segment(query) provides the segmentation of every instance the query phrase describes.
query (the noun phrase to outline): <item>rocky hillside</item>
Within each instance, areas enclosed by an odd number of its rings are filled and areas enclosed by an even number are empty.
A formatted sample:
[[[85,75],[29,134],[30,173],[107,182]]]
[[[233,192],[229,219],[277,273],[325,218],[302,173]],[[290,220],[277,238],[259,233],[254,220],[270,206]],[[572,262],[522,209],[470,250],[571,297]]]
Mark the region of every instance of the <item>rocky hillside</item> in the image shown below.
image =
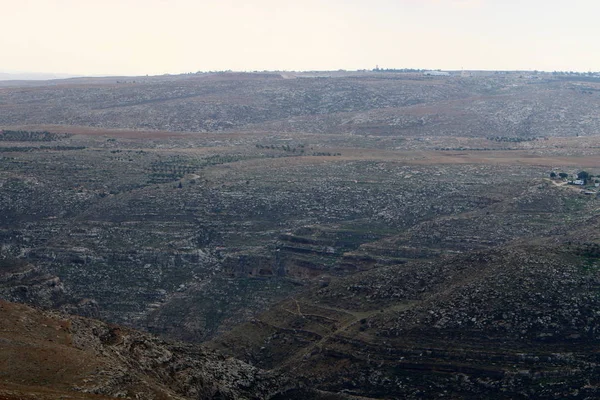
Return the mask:
[[[321,281],[373,268],[452,253],[486,249],[523,237],[551,235],[577,224],[597,206],[597,198],[545,178],[555,163],[582,163],[594,148],[579,142],[577,158],[543,158],[555,151],[567,154],[557,140],[522,142],[542,155],[535,158],[522,150],[416,151],[398,141],[399,150],[380,150],[380,136],[334,148],[338,135],[293,137],[264,135],[231,135],[227,141],[220,136],[188,135],[155,138],[90,135],[51,135],[56,149],[45,149],[47,134],[13,130],[0,156],[0,258],[8,268],[0,283],[0,295],[7,299],[94,317],[178,339],[199,342],[231,329],[285,298]],[[12,263],[23,270],[10,270]]]
[[[0,398],[101,398],[114,395],[146,399],[181,398],[357,399],[362,398],[599,398],[597,368],[600,204],[599,85],[592,77],[482,73],[469,76],[427,77],[413,72],[207,74],[129,78],[90,78],[0,86],[0,298],[37,308],[2,302],[0,324]],[[569,183],[579,174],[588,178],[583,185]]]
[[[599,332],[600,246],[597,218],[587,220],[587,242],[551,239],[543,243],[526,242],[459,256],[447,256],[435,261],[417,262],[378,268],[335,281],[319,289],[296,296],[214,342],[214,346],[262,367],[285,371],[310,386],[328,392],[341,392],[373,398],[505,398],[592,399],[600,394],[598,347]]]
[[[543,136],[584,136],[596,134],[600,127],[598,115],[600,83],[548,75],[532,77],[517,73],[500,75],[484,74],[468,77],[427,77],[417,74],[357,72],[353,74],[295,75],[293,79],[284,79],[278,74],[208,74],[155,77],[54,80],[32,86],[0,88],[0,126],[57,124],[110,128],[197,132],[239,132],[350,133],[364,135],[473,137],[490,136],[529,138]]]
[[[0,398],[9,400],[24,399],[101,399],[119,397],[142,399],[243,399],[269,398],[288,387],[287,381],[273,373],[266,373],[245,363],[190,345],[169,343],[148,335],[125,328],[79,317],[73,317],[51,312],[43,312],[22,305],[0,301]]]

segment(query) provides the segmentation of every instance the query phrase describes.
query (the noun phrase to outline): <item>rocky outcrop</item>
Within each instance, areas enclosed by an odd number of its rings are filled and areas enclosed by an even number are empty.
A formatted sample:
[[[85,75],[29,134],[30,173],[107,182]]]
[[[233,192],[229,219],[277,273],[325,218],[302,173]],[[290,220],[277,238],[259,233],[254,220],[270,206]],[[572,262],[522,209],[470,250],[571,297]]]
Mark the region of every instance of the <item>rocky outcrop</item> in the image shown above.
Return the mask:
[[[93,299],[78,299],[68,292],[60,278],[47,272],[44,268],[28,263],[22,260],[9,258],[0,260],[0,298],[10,301],[28,304],[48,309],[53,308],[90,317],[98,317],[98,305]]]
[[[0,362],[0,370],[3,380],[0,396],[11,394],[7,388],[16,387],[12,392],[12,396],[32,396],[43,391],[56,390],[55,395],[83,398],[86,393],[113,397],[143,399],[169,398],[176,399],[268,399],[292,386],[289,380],[278,374],[266,372],[242,362],[195,346],[167,342],[152,336],[114,325],[108,325],[100,321],[50,312],[43,312],[21,305],[0,301],[0,352],[7,356],[19,353],[10,365]]]

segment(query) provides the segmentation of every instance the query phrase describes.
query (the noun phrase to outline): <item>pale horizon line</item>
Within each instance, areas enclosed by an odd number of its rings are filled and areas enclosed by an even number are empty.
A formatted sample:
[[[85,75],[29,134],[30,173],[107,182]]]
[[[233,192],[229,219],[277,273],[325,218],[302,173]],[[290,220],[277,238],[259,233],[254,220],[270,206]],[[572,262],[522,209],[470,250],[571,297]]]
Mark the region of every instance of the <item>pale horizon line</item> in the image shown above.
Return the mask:
[[[215,73],[321,73],[344,72],[378,72],[377,68],[381,71],[399,71],[403,70],[426,71],[465,72],[505,72],[552,73],[556,72],[560,73],[595,74],[600,74],[600,71],[585,70],[552,70],[530,69],[488,69],[484,68],[472,69],[463,68],[461,69],[451,68],[447,69],[441,68],[383,67],[376,66],[375,68],[341,69],[269,69],[258,70],[256,69],[238,70],[229,69],[215,70],[202,70],[183,72],[172,72],[145,74],[115,74],[111,73],[107,74],[85,74],[57,72],[29,71],[0,70],[0,80],[8,80],[1,75],[25,75],[40,76],[40,78],[23,78],[14,80],[54,80],[81,78],[107,78],[152,77],[202,74]]]

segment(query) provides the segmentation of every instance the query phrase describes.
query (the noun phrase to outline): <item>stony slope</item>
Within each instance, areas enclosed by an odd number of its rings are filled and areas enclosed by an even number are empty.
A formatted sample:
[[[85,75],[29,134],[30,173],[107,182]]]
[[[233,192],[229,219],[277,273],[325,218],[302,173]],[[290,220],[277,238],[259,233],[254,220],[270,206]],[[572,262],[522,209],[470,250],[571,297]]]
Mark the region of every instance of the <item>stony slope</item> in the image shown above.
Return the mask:
[[[503,75],[483,74],[467,78],[456,77],[430,78],[415,74],[381,73],[330,74],[318,77],[302,76],[297,79],[283,79],[279,74],[240,74],[184,75],[168,77],[107,78],[89,81],[80,79],[48,82],[46,85],[0,88],[0,126],[41,124],[76,125],[110,128],[198,132],[239,132],[350,133],[364,135],[389,135],[403,137],[489,137],[584,136],[597,134],[599,130],[600,84],[594,80],[581,81],[576,78],[545,76],[541,79],[532,79],[517,73]]]
[[[417,398],[426,397],[471,398],[595,398],[600,393],[597,326],[600,322],[600,225],[595,215],[566,236],[506,245],[498,248],[432,260],[385,266],[331,281],[274,306],[269,311],[210,344],[255,366],[193,346],[169,343],[146,334],[84,318],[39,311],[23,305],[0,302],[0,351],[3,355],[1,394],[5,398],[102,398],[106,396],[135,396],[139,398],[283,398],[348,399],[358,396],[372,398]]]
[[[414,74],[329,74],[284,79],[280,74],[222,74],[140,78],[71,80],[0,89],[0,129],[13,125],[30,125],[27,130],[0,133],[0,297],[134,326],[173,338],[197,342],[226,333],[211,344],[236,358],[224,358],[206,349],[164,341],[126,328],[7,304],[2,354],[26,356],[23,364],[4,363],[7,373],[0,397],[80,398],[138,393],[142,398],[352,398],[408,398],[440,396],[454,398],[590,398],[597,397],[598,252],[598,197],[592,182],[587,194],[561,180],[547,180],[549,171],[575,173],[583,169],[600,173],[598,82],[546,76],[543,80],[512,74],[428,79]]]
[[[141,399],[223,399],[268,398],[285,388],[287,384],[284,379],[272,374],[266,374],[256,368],[236,360],[188,345],[169,343],[139,332],[89,319],[41,311],[22,305],[0,301],[0,398],[7,399],[37,398],[42,399],[87,399],[121,397]]]
[[[464,251],[501,244],[522,235],[544,235],[569,219],[578,220],[579,214],[571,206],[584,210],[596,200],[533,178],[546,175],[547,167],[468,163],[421,165],[419,153],[391,152],[357,159],[329,156],[291,155],[280,147],[265,149],[244,143],[217,149],[205,146],[201,138],[156,140],[157,148],[140,150],[146,140],[80,137],[76,135],[50,142],[73,146],[86,143],[86,149],[10,151],[0,158],[0,236],[2,240],[0,258],[21,260],[36,270],[35,274],[11,277],[1,294],[7,299],[68,310],[186,340],[200,341],[223,332],[324,275],[339,275],[413,258],[431,257],[446,251]],[[56,287],[65,291],[59,296],[51,295],[50,286],[56,277]],[[260,137],[261,143],[275,143],[277,138]],[[35,142],[10,142],[10,146],[31,145]],[[32,287],[20,293],[27,279]]]
[[[600,392],[598,348],[600,313],[600,246],[597,217],[588,220],[582,229],[568,238],[517,244],[424,262],[416,262],[379,268],[334,281],[324,287],[289,300],[218,340],[213,345],[263,367],[286,371],[310,386],[323,390],[379,398],[414,398],[438,396],[452,398],[596,398]]]

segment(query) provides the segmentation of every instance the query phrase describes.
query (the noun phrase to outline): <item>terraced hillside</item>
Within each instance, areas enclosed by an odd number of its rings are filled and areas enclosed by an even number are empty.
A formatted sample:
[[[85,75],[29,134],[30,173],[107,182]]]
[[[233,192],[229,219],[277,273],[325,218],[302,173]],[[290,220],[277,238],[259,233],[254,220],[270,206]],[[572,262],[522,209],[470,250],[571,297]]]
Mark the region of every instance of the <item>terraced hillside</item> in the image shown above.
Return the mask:
[[[311,388],[329,392],[378,398],[429,398],[433,397],[470,398],[592,398],[598,397],[598,296],[600,263],[597,218],[592,218],[578,238],[550,238],[542,243],[529,241],[458,256],[447,256],[437,260],[386,266],[334,281],[330,285],[293,297],[214,342],[215,347],[261,367],[285,371]],[[294,391],[298,398],[318,396],[312,389]]]
[[[492,247],[521,237],[549,235],[583,219],[582,211],[596,206],[596,199],[545,180],[553,159],[521,157],[519,152],[496,153],[493,159],[463,159],[461,153],[370,150],[363,154],[358,148],[331,148],[332,155],[313,156],[311,148],[329,149],[327,141],[309,142],[310,134],[290,141],[262,136],[216,147],[219,137],[183,136],[153,140],[152,147],[143,139],[77,135],[63,137],[55,143],[71,149],[44,149],[40,143],[31,151],[31,142],[11,142],[1,159],[2,258],[30,264],[41,282],[56,282],[50,289],[38,283],[35,290],[7,289],[8,300],[30,301],[38,305],[53,306],[185,340],[202,341],[243,322],[270,305],[319,280],[404,261]],[[533,164],[514,167],[512,159]],[[537,142],[542,152],[549,141]],[[11,277],[9,286],[22,279]],[[585,155],[571,160],[585,162]]]

